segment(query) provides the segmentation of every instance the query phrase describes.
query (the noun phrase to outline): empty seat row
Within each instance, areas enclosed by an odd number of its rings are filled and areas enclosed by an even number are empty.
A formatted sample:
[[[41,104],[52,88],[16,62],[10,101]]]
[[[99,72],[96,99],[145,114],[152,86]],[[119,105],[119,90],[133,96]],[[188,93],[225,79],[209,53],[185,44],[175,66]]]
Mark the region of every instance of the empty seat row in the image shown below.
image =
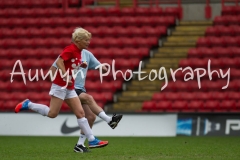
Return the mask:
[[[129,36],[141,36],[148,37],[150,36],[155,37],[159,37],[162,35],[166,35],[167,33],[167,29],[165,26],[155,27],[149,26],[145,26],[139,27],[135,26],[121,27],[123,26],[107,27],[108,26],[96,27],[86,26],[85,29],[92,33],[93,37],[107,37],[112,36],[116,37]],[[1,29],[0,34],[0,38],[10,38],[8,37],[17,38],[24,38],[26,37],[31,38],[35,38],[39,37],[43,38],[56,37],[60,38],[61,37],[67,37],[71,36],[72,32],[73,32],[74,28],[70,28],[60,27],[54,28],[45,27],[41,28],[26,28],[28,29],[20,28],[16,28],[12,29],[6,28]]]
[[[119,58],[131,58],[136,57],[140,58],[140,59],[144,57],[148,57],[149,55],[149,48],[145,47],[134,48],[130,47],[120,48],[115,47],[111,48],[94,48],[89,49],[94,55],[95,57],[100,58],[107,58],[105,57],[111,58],[115,58],[117,60]]]
[[[197,80],[182,81],[178,80],[176,82],[170,81],[172,82],[168,82],[167,87],[162,91],[169,91],[174,92],[172,91],[181,92],[191,92],[196,91],[203,92],[222,91],[239,91],[240,89],[240,84],[238,79],[233,80],[228,82],[227,78],[223,79],[225,80],[210,81],[212,80],[205,80],[203,79],[199,82],[201,86],[200,86],[201,88],[200,89]],[[222,88],[225,87],[225,89]]]
[[[110,65],[112,70],[113,66],[116,69],[133,69],[138,67],[141,60],[138,58],[131,58],[127,59],[123,58],[118,58],[114,59],[108,58],[101,58],[98,60],[102,63],[106,63]]]
[[[85,87],[87,91],[87,92],[91,92],[93,91],[95,92],[108,91],[113,93],[118,90],[122,90],[122,82],[123,84],[122,80],[115,80],[107,82],[105,81],[101,83],[99,79],[98,81],[92,82],[94,81],[86,81]]]
[[[20,102],[16,100],[10,101],[4,101],[0,100],[0,112],[14,112],[14,110],[16,106],[16,105]],[[61,112],[71,112],[71,110],[64,101],[61,108]],[[50,101],[48,100],[36,100],[38,101],[34,101],[34,103],[38,103],[47,105],[48,107],[50,103]],[[99,107],[100,106],[102,109],[104,106],[106,104],[100,101],[96,101]],[[34,112],[30,110],[27,110],[29,111],[25,111],[28,112]]]
[[[189,66],[193,68],[206,68],[208,67],[208,63],[210,64],[211,68],[216,68],[223,69],[232,67],[233,68],[238,68],[240,65],[240,58],[202,58],[204,59],[198,58],[188,58],[186,59],[181,59],[179,62],[179,66],[182,67],[187,67]]]
[[[41,81],[37,82],[35,81],[37,80],[31,81],[29,81],[26,76],[26,84],[24,84],[24,81],[13,81],[12,83],[9,81],[5,81],[7,82],[0,81],[0,90],[3,91],[7,91],[11,92],[20,91],[24,92],[29,91],[49,91],[51,86],[51,84],[49,80],[43,81],[42,82],[42,77],[38,76]],[[96,92],[105,91],[112,92],[112,93],[118,90],[121,90],[122,88],[122,82],[121,80],[117,80],[108,82],[104,81],[102,84],[99,79],[98,81],[86,81],[86,85],[85,86],[87,90],[88,91],[92,91]]]
[[[220,72],[220,68],[211,68],[212,74],[208,73],[208,71],[206,71],[206,74],[202,77],[200,78],[203,79],[209,79],[210,75],[212,78],[212,80],[217,80],[219,79],[221,74]],[[238,79],[240,78],[240,69],[236,68],[232,68],[228,69],[230,68],[226,69],[222,69],[223,74],[226,74],[228,71],[229,70],[230,74],[230,78],[231,80]],[[189,70],[185,70],[187,71],[177,71],[175,74],[175,78],[178,80],[182,80],[183,82],[184,78],[186,79],[189,75]],[[197,78],[197,72],[192,73],[194,74],[194,78],[192,79],[197,80],[198,76]],[[203,74],[203,71],[200,71],[200,74]],[[214,72],[217,71],[218,73]]]
[[[96,37],[91,39],[90,47],[92,48],[101,47],[105,47],[109,48],[114,47],[145,47],[149,48],[158,45],[158,38],[156,37],[135,37],[131,38],[127,37],[121,37],[117,38],[111,37],[100,38]],[[64,48],[65,47],[71,43],[71,39],[69,38],[49,38],[45,39],[39,38],[25,39],[27,38],[17,39],[13,39],[7,38],[9,39],[1,39],[0,42],[0,46],[5,49],[16,48],[40,48],[44,47],[45,48],[60,47]]]
[[[221,101],[215,100],[202,101],[197,100],[193,100],[189,102],[187,101],[183,101],[179,100],[173,101],[163,100],[165,101],[147,101],[143,102],[142,109],[144,111],[157,111],[176,112],[221,112],[234,111],[232,112],[239,111],[240,109],[240,101],[230,100]]]
[[[161,102],[159,101],[169,100],[173,101],[180,100],[188,101],[195,100],[207,101],[208,100],[217,100],[222,101],[229,100],[233,100],[237,101],[240,100],[240,93],[238,92],[218,92],[212,91],[214,92],[164,92],[154,93],[152,97],[152,100]]]
[[[226,26],[218,25],[214,25],[216,26],[211,26],[206,29],[205,35],[208,36],[225,36],[223,35],[230,36],[239,36],[240,34],[240,26],[236,25]]]
[[[18,59],[23,60],[21,59],[34,58],[42,58],[55,59],[60,55],[64,48],[46,48],[42,47],[44,48],[32,49],[28,48],[20,49],[8,48],[10,49],[0,49],[0,58],[3,59],[15,59],[15,62]],[[1,67],[1,63],[0,65]]]
[[[30,0],[20,0],[22,1],[16,0],[3,0],[1,1],[0,2],[0,8],[32,8],[37,7],[41,8],[50,7],[61,7],[61,4],[62,2],[58,0],[38,0],[34,1]]]
[[[22,65],[23,69],[32,69],[30,68],[34,69],[36,68],[40,70],[41,69],[46,69],[50,68],[50,66],[54,63],[55,59],[47,59],[49,58],[42,59],[30,58],[28,59],[18,59],[6,60],[1,63],[0,66],[1,69],[5,68],[6,69],[8,68],[9,69],[13,68],[14,65],[16,65],[16,70],[19,70],[20,69],[19,66]]]
[[[228,58],[232,57],[232,58],[240,56],[240,47],[215,47],[211,48],[205,47],[199,47],[197,48],[192,48],[188,50],[188,57],[191,58],[225,58],[229,57]]]
[[[17,104],[23,100],[23,99],[19,100],[10,100],[8,101],[0,100],[0,112],[14,112],[14,110]],[[44,104],[48,106],[49,106],[50,102],[48,98],[48,100],[43,100],[37,99],[39,100],[35,100],[32,102],[37,103]],[[61,112],[70,112],[71,110],[66,104],[64,101],[61,108]],[[106,102],[100,101],[97,100],[99,99],[96,99],[96,103],[102,108],[103,108]],[[29,111],[26,112],[33,112],[29,110]],[[26,97],[24,97],[22,98],[26,99]],[[50,96],[49,97],[50,99]]]
[[[119,69],[115,68],[115,70],[114,74],[112,68],[109,73],[105,76],[105,75],[102,77],[103,81],[113,81],[118,80],[123,81],[125,78],[126,80],[130,78],[130,76],[131,76],[129,72],[127,72],[127,68],[123,68]],[[100,74],[98,70],[89,70],[87,76],[87,80],[92,81],[100,81]]]
[[[240,13],[240,7],[238,6],[224,6],[222,9],[221,14],[224,15],[239,15]]]
[[[31,90],[33,91],[26,92],[22,92],[20,91],[7,93],[5,92],[0,92],[1,98],[0,96],[0,100],[6,101],[10,101],[15,100],[22,101],[24,99],[28,98],[33,101],[44,100],[50,100],[49,90],[42,91],[40,92],[36,90]],[[112,92],[89,92],[88,94],[92,95],[95,100],[99,102],[101,102],[100,101],[104,103],[108,101],[112,101],[113,100],[113,96]],[[50,88],[49,89],[50,91]]]
[[[85,7],[83,8],[75,8],[77,7],[67,8],[66,10],[52,6],[52,8],[44,8],[46,7],[38,8],[18,8],[20,9],[12,8],[7,8],[0,10],[0,17],[61,17],[65,16],[78,17],[82,17],[103,16],[154,16],[175,16],[179,18],[180,13],[177,8],[171,8],[167,7],[164,11],[162,8],[158,7],[151,7],[124,8],[120,9],[120,8],[111,7],[107,9],[102,7],[95,7],[94,9]],[[1,3],[0,6],[1,8]]]
[[[44,76],[45,77],[48,72],[50,67],[52,64],[49,63],[49,65],[44,67],[43,66],[39,66],[35,68],[29,68],[28,67],[23,65],[23,66],[26,79],[27,81],[28,79],[29,70],[30,71],[30,76],[33,77],[36,75],[36,68],[38,71],[38,76],[40,81],[42,78],[42,72]],[[0,73],[1,81],[6,81],[10,82],[11,76],[11,74],[9,73],[20,72],[19,66],[16,67],[16,70],[13,71],[13,67],[14,63],[11,63],[10,66],[4,67],[6,68],[1,68]],[[100,74],[98,70],[89,70],[87,76],[87,81],[100,81]],[[114,80],[114,76],[112,70],[112,68],[108,74],[109,75],[103,76],[103,81],[112,81]],[[21,82],[23,82],[23,78],[22,75],[17,75],[15,74],[11,77],[13,77],[14,81]],[[127,80],[129,76],[130,78],[130,74],[125,71],[128,69],[126,68],[117,69],[115,66],[115,71],[120,70],[124,74],[126,73],[126,78]],[[117,72],[115,75],[117,81],[118,80],[124,80],[124,78],[122,74]],[[45,79],[48,80],[48,78]],[[181,78],[180,76],[179,78]],[[110,65],[111,67],[111,64]],[[31,72],[30,70],[31,69]]]
[[[216,46],[225,47],[229,47],[240,46],[240,39],[239,37],[225,36],[220,37],[214,36],[209,36],[205,37],[200,37],[197,41],[197,47],[212,47]]]
[[[8,60],[2,61],[4,62],[0,64],[0,68],[5,70],[6,69],[13,69],[14,65],[16,65],[16,70],[19,70],[20,64],[25,70],[28,69],[38,69],[38,70],[42,69],[45,71],[54,63],[55,59],[50,59],[44,58],[46,59],[40,59],[31,58],[27,59],[20,59],[18,62],[17,59]],[[107,58],[101,58],[98,60],[102,63],[106,63],[109,64],[111,68],[113,67],[116,69],[124,69],[122,68],[129,69],[134,69],[134,68],[139,66],[140,60],[139,58],[128,58],[130,59],[120,58],[115,59]]]
[[[93,27],[102,26],[141,26],[145,25],[156,26],[167,26],[174,25],[175,23],[175,18],[171,16],[161,17],[156,16],[152,17],[143,16],[141,17],[110,17],[96,17],[88,18],[90,17],[85,17],[71,18],[73,17],[65,18],[1,18],[0,21],[0,26],[3,27],[66,27],[79,26],[83,27],[88,26],[95,26]]]
[[[239,25],[240,23],[240,16],[216,16],[214,19],[214,25]]]
[[[55,59],[60,55],[63,50],[63,48],[45,48],[31,49],[27,48],[21,49],[13,49],[9,48],[11,49],[0,49],[0,58],[3,59],[17,59],[36,58],[50,58]],[[90,48],[89,51],[93,53],[93,55],[97,58],[106,58],[104,57],[113,58],[131,58],[138,57],[140,58],[149,56],[149,48],[145,47],[141,47],[137,48],[130,47],[120,48],[114,47],[112,48]]]

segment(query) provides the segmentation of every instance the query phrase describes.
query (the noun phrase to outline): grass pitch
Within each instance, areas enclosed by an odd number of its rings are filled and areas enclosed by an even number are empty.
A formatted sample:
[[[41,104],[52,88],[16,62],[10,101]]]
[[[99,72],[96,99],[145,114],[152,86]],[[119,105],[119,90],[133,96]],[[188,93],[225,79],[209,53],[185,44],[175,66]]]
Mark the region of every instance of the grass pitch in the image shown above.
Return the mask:
[[[99,139],[105,140],[109,140],[109,145],[103,148],[91,149],[91,153],[74,153],[73,148],[79,137],[12,137],[0,136],[0,160],[32,160],[36,159],[43,160],[49,159],[50,160],[78,160],[76,159],[85,160],[191,160],[195,159],[202,160],[210,160],[214,159],[219,160],[240,160],[240,137],[173,137],[169,138],[163,137],[153,137],[149,138],[143,137],[99,137]]]

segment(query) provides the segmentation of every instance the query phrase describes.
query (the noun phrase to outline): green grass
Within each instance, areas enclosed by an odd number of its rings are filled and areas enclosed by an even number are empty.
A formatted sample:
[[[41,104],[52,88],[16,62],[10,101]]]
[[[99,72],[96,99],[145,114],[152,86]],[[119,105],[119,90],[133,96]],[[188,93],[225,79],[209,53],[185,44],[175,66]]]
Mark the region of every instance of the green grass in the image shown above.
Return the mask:
[[[3,160],[9,159],[10,160],[28,160],[32,159],[47,160],[45,159],[54,160],[58,160],[62,159],[67,160],[118,160],[175,160],[191,160],[195,159],[202,160],[210,160],[214,159],[219,160],[240,160],[240,137],[174,137],[170,138],[162,137],[153,137],[149,138],[143,137],[135,138],[137,137],[99,137],[100,139],[109,140],[109,145],[103,148],[93,149],[92,148],[91,153],[82,154],[73,152],[73,148],[79,137],[10,137],[0,136],[0,159]]]

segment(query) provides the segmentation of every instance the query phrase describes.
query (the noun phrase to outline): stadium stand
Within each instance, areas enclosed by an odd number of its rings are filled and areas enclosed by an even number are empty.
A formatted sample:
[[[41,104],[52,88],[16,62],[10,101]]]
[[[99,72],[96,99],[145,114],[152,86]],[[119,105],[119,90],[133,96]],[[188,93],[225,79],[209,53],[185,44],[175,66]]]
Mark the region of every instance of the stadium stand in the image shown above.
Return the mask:
[[[116,70],[122,70],[124,74],[128,69],[137,70],[140,61],[143,61],[142,76],[152,75],[141,81],[135,75],[129,82],[124,80],[121,74],[116,74],[118,80],[114,81],[112,72],[105,78],[103,84],[99,82],[99,71],[89,71],[86,84],[87,91],[94,97],[99,105],[109,112],[239,112],[240,106],[239,95],[240,59],[239,36],[240,32],[239,21],[240,10],[238,6],[224,6],[221,15],[215,17],[213,21],[181,21],[182,15],[182,7],[137,7],[127,1],[121,1],[121,7],[115,7],[115,1],[101,1],[97,4],[90,0],[83,4],[76,0],[69,0],[69,7],[64,9],[64,4],[57,0],[23,1],[10,0],[0,2],[0,24],[1,28],[0,35],[0,56],[1,60],[0,69],[0,111],[12,111],[16,104],[27,97],[37,102],[49,105],[49,98],[48,94],[51,82],[42,80],[39,72],[39,81],[28,82],[28,70],[33,69],[29,74],[33,77],[38,69],[43,69],[44,75],[64,47],[71,42],[70,35],[75,27],[82,26],[91,32],[93,36],[89,50],[103,63],[113,64],[111,59],[115,59]],[[212,80],[209,80],[209,72],[201,78],[201,90],[198,85],[195,71],[193,80],[184,83],[185,73],[177,72],[175,75],[177,82],[172,81],[170,68],[174,70],[180,67],[203,68],[207,69],[208,59],[211,59],[211,69],[220,72],[220,68],[225,74],[231,68],[229,85],[227,90],[221,88],[227,84],[227,79],[220,79],[217,73],[212,74]],[[14,75],[14,82],[10,82],[10,74],[16,60],[21,60],[27,79],[27,85],[23,84],[22,75]],[[153,68],[158,72],[161,67],[165,67],[167,77],[162,73],[157,76],[163,76],[162,80],[148,81],[149,77],[154,79]],[[69,108],[64,104],[61,111],[70,112]],[[168,79],[167,87],[162,91],[160,90],[166,83],[164,78]],[[105,5],[111,6],[106,9]]]
[[[222,89],[223,86],[227,84],[227,80],[220,80],[217,74],[213,74],[213,81],[209,80],[208,74],[202,78],[202,88],[198,89],[196,79],[191,81],[185,82],[183,80],[185,73],[180,73],[176,74],[177,81],[175,82],[171,81],[163,92],[155,92],[152,97],[152,98],[144,102],[142,106],[142,111],[153,112],[157,111],[166,112],[239,112],[239,99],[237,99],[239,90],[239,82],[238,78],[239,70],[239,60],[238,55],[239,45],[238,28],[239,6],[227,6],[222,8],[222,15],[215,17],[212,26],[205,27],[207,26],[198,25],[198,29],[202,28],[201,35],[198,36],[204,36],[194,39],[187,36],[178,41],[178,45],[184,46],[183,39],[189,39],[190,42],[196,41],[196,47],[190,48],[187,52],[187,58],[179,60],[179,67],[187,67],[198,68],[200,67],[207,68],[207,62],[210,58],[212,68],[217,70],[222,69],[225,74],[229,67],[231,70],[230,75],[231,79],[227,89]],[[167,43],[168,46],[175,46],[171,43]],[[189,28],[188,31],[193,30]],[[210,21],[209,25],[211,25]]]
[[[47,80],[43,81],[41,78],[40,69],[43,69],[43,73],[46,74],[49,68],[65,46],[71,42],[71,33],[75,27],[81,26],[92,32],[93,36],[89,50],[93,52],[100,61],[111,64],[114,57],[116,60],[116,69],[120,69],[124,71],[137,68],[140,60],[149,57],[150,49],[158,46],[158,41],[160,37],[167,34],[167,28],[174,26],[179,13],[174,9],[169,8],[164,10],[163,8],[159,7],[153,9],[145,8],[139,8],[135,9],[131,8],[121,8],[112,7],[108,8],[95,6],[91,7],[83,6],[76,0],[69,0],[69,7],[64,9],[64,4],[57,0],[44,0],[34,1],[24,0],[22,1],[10,0],[0,2],[0,24],[1,28],[0,35],[0,43],[1,47],[0,51],[0,55],[2,62],[0,65],[1,85],[0,98],[0,111],[12,111],[18,101],[27,98],[32,99],[36,102],[40,102],[44,104],[49,104],[49,98],[48,94],[51,83]],[[112,74],[105,78],[102,84],[98,83],[99,77],[98,71],[90,71],[87,79],[86,86],[87,90],[91,93],[101,107],[110,102],[113,102],[114,93],[122,90],[123,78],[118,74],[118,80],[114,82],[111,78]],[[17,60],[21,60],[27,80],[27,85],[23,84],[23,79],[21,75],[13,75],[13,82],[10,82],[11,75],[10,74],[14,65]],[[28,72],[31,68],[30,76],[34,76],[37,69],[40,81],[29,82],[28,77]],[[93,1],[86,1],[85,5],[93,5]],[[62,110],[68,112],[70,111],[64,104]],[[20,71],[18,66],[16,71]]]

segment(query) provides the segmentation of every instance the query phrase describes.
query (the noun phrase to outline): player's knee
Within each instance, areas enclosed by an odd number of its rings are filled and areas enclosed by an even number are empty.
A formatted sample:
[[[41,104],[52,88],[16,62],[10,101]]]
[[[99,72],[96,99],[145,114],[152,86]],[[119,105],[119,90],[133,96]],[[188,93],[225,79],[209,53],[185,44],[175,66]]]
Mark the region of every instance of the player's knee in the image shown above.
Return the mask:
[[[96,115],[94,114],[89,114],[91,115],[87,115],[86,117],[88,120],[88,121],[93,123],[95,121],[96,117]]]
[[[75,112],[75,114],[77,118],[81,118],[85,117],[85,115],[84,111],[79,111]]]
[[[58,113],[50,112],[48,114],[49,119],[50,118],[56,118],[58,115]]]
[[[92,102],[93,102],[94,99],[93,98],[91,95],[87,95],[86,94],[85,99],[87,103],[88,104]]]

